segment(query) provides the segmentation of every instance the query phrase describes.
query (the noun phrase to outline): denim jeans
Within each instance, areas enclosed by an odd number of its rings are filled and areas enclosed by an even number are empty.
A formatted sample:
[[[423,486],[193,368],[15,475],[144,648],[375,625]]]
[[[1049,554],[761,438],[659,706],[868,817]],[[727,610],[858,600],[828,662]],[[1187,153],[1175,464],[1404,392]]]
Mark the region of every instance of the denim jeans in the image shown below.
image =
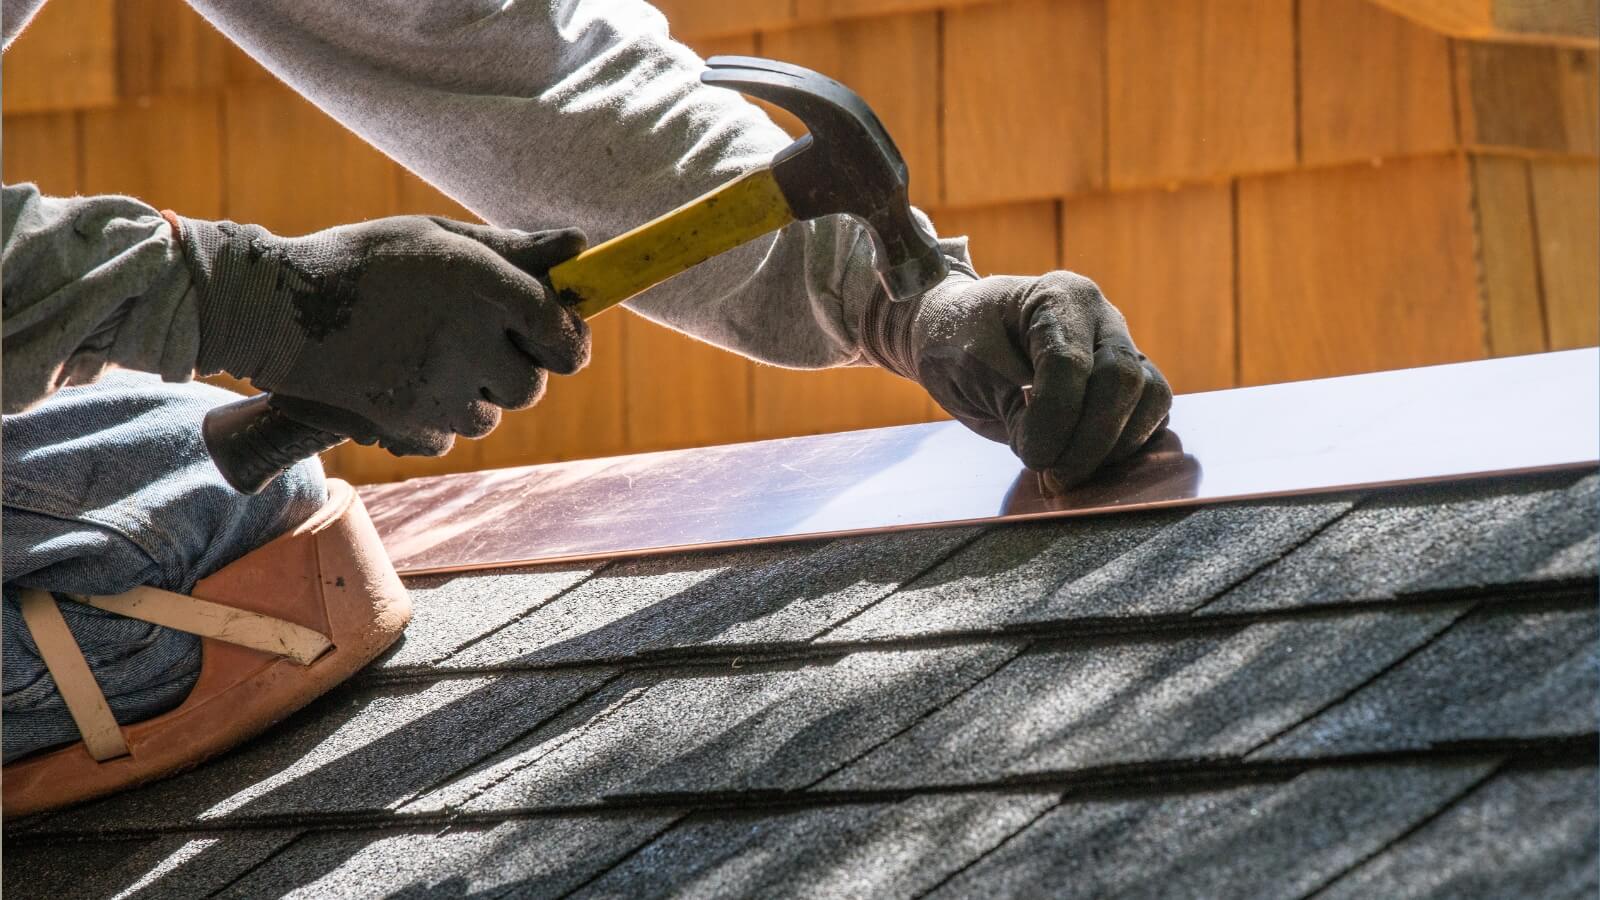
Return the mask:
[[[255,497],[237,494],[222,480],[207,456],[198,428],[205,411],[238,395],[200,383],[172,384],[143,373],[112,371],[96,384],[64,388],[35,408],[0,421],[3,492],[3,754],[6,762],[39,749],[78,740],[78,733],[19,613],[21,587],[84,594],[115,594],[143,584],[185,593],[200,579],[305,520],[326,501],[321,464],[307,460]],[[118,721],[129,725],[180,705],[197,679],[201,663],[200,640],[191,635],[104,612],[58,596],[61,609]]]

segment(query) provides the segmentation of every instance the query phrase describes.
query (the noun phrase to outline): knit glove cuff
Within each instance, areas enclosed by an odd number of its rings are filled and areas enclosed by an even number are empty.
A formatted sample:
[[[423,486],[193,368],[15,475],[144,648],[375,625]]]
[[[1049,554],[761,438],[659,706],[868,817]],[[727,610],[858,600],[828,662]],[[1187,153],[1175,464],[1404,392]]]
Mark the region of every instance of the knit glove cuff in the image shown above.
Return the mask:
[[[865,309],[859,332],[864,356],[873,364],[913,381],[919,381],[913,337],[913,322],[922,304],[927,302],[928,295],[903,302],[892,301],[880,286],[874,292]],[[965,260],[946,254],[951,272],[945,279],[976,280],[976,271]]]
[[[251,380],[258,388],[269,389],[288,374],[306,341],[295,320],[294,285],[299,280],[286,258],[281,239],[260,227],[169,216],[176,219],[198,299],[200,342],[196,368],[202,374],[221,372]]]

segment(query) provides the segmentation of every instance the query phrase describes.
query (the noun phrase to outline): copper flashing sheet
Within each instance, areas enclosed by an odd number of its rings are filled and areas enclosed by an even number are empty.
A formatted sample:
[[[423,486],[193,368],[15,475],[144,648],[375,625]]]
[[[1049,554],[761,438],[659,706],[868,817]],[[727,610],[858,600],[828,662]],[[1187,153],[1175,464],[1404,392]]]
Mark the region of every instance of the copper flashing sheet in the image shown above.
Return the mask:
[[[405,574],[481,569],[544,561],[577,560],[964,523],[1043,518],[1590,466],[1600,461],[1600,356],[1592,349],[1180,396],[1175,402],[1170,428],[1144,453],[1068,494],[1050,497],[1006,448],[946,422],[423,478],[361,491],[396,566]]]

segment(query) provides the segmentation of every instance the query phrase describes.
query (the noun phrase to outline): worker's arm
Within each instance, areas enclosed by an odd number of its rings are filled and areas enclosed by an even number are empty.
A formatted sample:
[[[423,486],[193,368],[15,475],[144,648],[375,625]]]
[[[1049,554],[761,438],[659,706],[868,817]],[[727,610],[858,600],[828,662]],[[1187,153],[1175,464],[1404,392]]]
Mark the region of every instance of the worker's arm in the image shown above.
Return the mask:
[[[196,299],[171,226],[156,210],[132,198],[115,196],[59,198],[41,196],[32,183],[4,186],[0,235],[0,299],[3,303],[3,401],[5,413],[23,410],[63,385],[92,381],[109,364],[155,372],[170,380],[185,380],[193,373],[199,343]]]
[[[190,0],[192,5],[272,71],[351,129],[493,224],[522,228],[578,226],[598,243],[770,161],[790,140],[763,113],[733,92],[700,84],[703,61],[669,37],[662,15],[641,0],[357,0],[323,5],[284,0]],[[955,265],[949,281],[914,305],[890,316],[873,270],[871,243],[862,225],[844,216],[796,224],[701,264],[629,301],[632,309],[712,343],[770,363],[799,368],[877,363],[921,382],[947,410],[983,434],[1010,442],[1026,462],[1073,482],[1105,460],[1140,446],[1164,417],[1171,395],[1158,371],[1138,355],[1119,315],[1089,282],[1059,274],[1048,279],[974,280],[963,239],[941,241]],[[1037,413],[1025,415],[1022,388],[1030,383]]]
[[[598,244],[767,162],[791,140],[757,108],[732,91],[701,85],[702,60],[670,39],[662,15],[641,0],[478,0],[362,0],[318,4],[287,0],[191,0],[192,5],[277,75],[364,138],[493,224],[524,229],[577,226]],[[793,226],[711,260],[631,301],[634,310],[718,345],[770,363],[809,369],[864,362],[857,333],[867,302],[877,290],[869,238],[854,220],[837,217]],[[948,252],[964,259],[964,241],[949,241]]]
[[[480,436],[495,427],[501,408],[521,408],[536,402],[545,385],[545,370],[570,374],[588,361],[587,326],[541,283],[549,268],[582,250],[583,236],[574,230],[524,233],[424,216],[397,216],[286,239],[257,226],[183,218],[123,196],[50,198],[25,184],[4,187],[0,263],[3,268],[5,412],[19,412],[62,386],[93,381],[109,365],[155,372],[172,381],[221,370],[293,400],[302,421],[402,453],[443,454],[457,435]]]

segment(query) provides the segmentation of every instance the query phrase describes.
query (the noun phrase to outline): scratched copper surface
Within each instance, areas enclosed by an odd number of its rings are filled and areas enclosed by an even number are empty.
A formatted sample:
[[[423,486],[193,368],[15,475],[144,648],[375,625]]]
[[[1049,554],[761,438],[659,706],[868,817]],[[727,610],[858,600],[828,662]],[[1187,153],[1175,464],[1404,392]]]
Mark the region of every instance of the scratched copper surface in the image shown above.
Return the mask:
[[[604,558],[684,549],[986,521],[1063,516],[1596,465],[1600,457],[1600,356],[1592,349],[1181,396],[1175,402],[1170,427],[1147,451],[1067,494],[1050,495],[1007,449],[946,422],[423,478],[361,490],[393,560],[403,573],[458,571],[544,561]]]

